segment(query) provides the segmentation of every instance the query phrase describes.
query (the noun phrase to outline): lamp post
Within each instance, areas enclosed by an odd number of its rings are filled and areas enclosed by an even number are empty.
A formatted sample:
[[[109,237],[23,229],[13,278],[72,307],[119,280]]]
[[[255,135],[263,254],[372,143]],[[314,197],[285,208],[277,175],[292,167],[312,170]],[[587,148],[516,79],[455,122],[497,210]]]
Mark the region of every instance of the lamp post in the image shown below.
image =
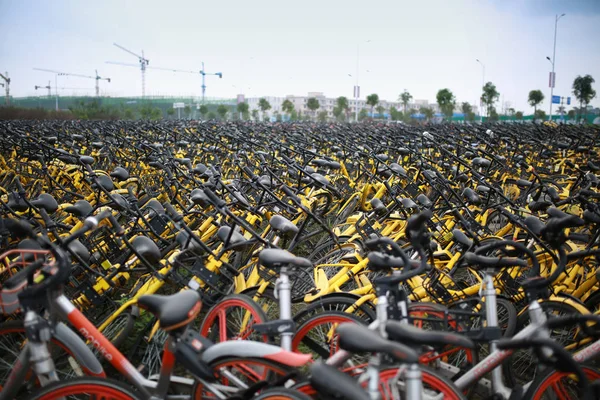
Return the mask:
[[[359,88],[359,60],[360,52],[359,54],[360,42],[357,46],[356,70],[356,84],[354,89],[355,109],[355,122],[358,122],[358,110]],[[364,42],[369,44],[372,40],[368,40]]]
[[[546,57],[550,62],[552,66],[552,70],[551,75],[549,80],[549,84],[551,89],[550,103],[549,116],[549,121],[553,120],[552,119],[552,105],[553,91],[555,84],[555,60],[556,48],[557,28],[557,24],[559,19],[566,15],[564,12],[563,14],[555,16],[554,44],[553,45],[553,55],[551,60],[550,57]]]
[[[476,63],[477,61],[482,67],[482,81],[481,90],[483,90],[485,78],[485,65],[478,59],[476,59]],[[483,104],[481,98],[480,101],[480,108],[481,106],[480,115],[480,121],[482,124],[483,120]]]

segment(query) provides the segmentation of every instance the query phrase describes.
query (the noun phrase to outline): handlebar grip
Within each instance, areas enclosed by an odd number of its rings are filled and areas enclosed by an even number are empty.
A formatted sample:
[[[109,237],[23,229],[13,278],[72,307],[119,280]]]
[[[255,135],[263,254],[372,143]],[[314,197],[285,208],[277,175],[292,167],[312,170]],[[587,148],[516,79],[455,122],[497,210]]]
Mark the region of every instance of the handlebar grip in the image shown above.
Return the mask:
[[[20,177],[16,177],[16,179],[14,180],[19,191],[19,193],[21,193],[25,192],[25,190],[19,178]]]
[[[575,167],[574,163],[569,160],[567,160],[566,162],[565,160],[565,165],[571,168],[575,168]]]
[[[204,192],[211,202],[215,207],[220,208],[225,207],[226,203],[223,199],[219,198],[212,190],[208,188],[203,188]]]
[[[170,203],[166,202],[163,205],[169,216],[171,216],[175,222],[180,222],[183,218],[183,216],[175,210],[175,209]]]
[[[13,289],[17,287],[21,282],[27,278],[32,274],[44,264],[44,259],[39,259],[26,266],[26,267],[20,270],[14,275],[8,279],[4,283],[4,287],[7,289]]]
[[[26,237],[35,238],[35,234],[32,226],[28,222],[20,220],[12,219],[5,219],[5,227],[11,232],[16,233],[17,236],[22,236]]]
[[[417,214],[410,217],[407,222],[406,229],[408,231],[416,231],[422,229],[424,225],[433,215],[431,211],[427,209]]]
[[[123,228],[114,215],[111,214],[108,218],[117,236],[121,236],[124,234],[124,230]]]
[[[526,267],[529,265],[527,261],[516,258],[510,257],[504,258],[494,257],[490,257],[478,255],[472,252],[467,252],[463,258],[470,264],[474,264],[479,265],[485,267],[509,267],[513,266],[518,267]]]
[[[300,202],[300,200],[294,192],[288,186],[284,185],[282,185],[281,189],[287,196],[293,199],[298,202]]]

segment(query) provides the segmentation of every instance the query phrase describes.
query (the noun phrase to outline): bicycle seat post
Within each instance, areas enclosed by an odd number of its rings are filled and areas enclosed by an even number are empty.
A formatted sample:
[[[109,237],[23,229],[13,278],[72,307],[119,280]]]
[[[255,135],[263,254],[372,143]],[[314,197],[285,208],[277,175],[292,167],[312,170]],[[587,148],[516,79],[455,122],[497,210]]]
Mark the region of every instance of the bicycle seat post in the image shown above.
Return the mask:
[[[280,320],[288,321],[292,320],[291,303],[291,286],[288,273],[288,267],[284,266],[280,270],[279,276],[275,283],[275,292],[279,300],[279,304]],[[292,351],[292,340],[293,332],[281,332],[281,347],[287,351]]]

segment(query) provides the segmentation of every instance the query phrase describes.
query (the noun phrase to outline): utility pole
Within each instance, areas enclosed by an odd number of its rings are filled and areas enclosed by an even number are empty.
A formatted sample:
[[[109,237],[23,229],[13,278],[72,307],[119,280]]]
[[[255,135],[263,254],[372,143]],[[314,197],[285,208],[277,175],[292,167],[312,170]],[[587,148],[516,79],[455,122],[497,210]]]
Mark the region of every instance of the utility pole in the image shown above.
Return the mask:
[[[5,84],[3,85],[5,88],[5,94],[6,98],[5,99],[5,103],[7,106],[10,105],[10,84],[11,80],[8,76],[8,72],[5,72],[5,75],[4,75],[0,73],[0,77],[5,81]]]
[[[485,80],[485,65],[478,59],[475,60],[482,66],[482,80],[481,89],[483,92],[483,88],[485,84],[484,82]],[[483,104],[481,96],[480,99],[480,108],[481,106],[480,115],[480,121],[482,124],[483,120]]]
[[[550,61],[552,65],[552,71],[549,79],[549,83],[551,90],[550,102],[549,117],[549,121],[553,120],[552,119],[553,90],[555,86],[555,60],[556,48],[557,28],[557,24],[559,19],[566,15],[564,13],[560,15],[556,15],[555,20],[554,40],[553,49],[553,54],[552,59],[545,57]]]

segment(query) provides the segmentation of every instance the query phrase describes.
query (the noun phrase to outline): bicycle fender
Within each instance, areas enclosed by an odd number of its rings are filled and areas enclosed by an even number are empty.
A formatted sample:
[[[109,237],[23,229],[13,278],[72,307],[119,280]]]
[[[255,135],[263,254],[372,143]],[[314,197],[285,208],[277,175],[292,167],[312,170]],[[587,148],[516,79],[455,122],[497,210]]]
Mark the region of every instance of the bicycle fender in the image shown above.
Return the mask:
[[[63,323],[58,323],[55,327],[53,335],[55,339],[69,350],[78,363],[86,372],[89,375],[101,377],[107,377],[100,363],[94,354],[80,337],[73,331]]]
[[[290,367],[299,367],[308,363],[311,359],[311,355],[297,353],[285,351],[281,347],[260,342],[246,341],[226,341],[214,345],[205,350],[201,356],[202,360],[210,365],[219,360],[231,357],[240,358],[261,358],[271,360]]]
[[[580,314],[590,314],[591,312],[583,305],[579,302],[567,297],[563,297],[552,295],[547,299],[539,300],[540,304],[551,301],[557,303],[561,303],[566,304],[577,310]],[[518,315],[520,315],[527,311],[528,305],[518,312]]]

